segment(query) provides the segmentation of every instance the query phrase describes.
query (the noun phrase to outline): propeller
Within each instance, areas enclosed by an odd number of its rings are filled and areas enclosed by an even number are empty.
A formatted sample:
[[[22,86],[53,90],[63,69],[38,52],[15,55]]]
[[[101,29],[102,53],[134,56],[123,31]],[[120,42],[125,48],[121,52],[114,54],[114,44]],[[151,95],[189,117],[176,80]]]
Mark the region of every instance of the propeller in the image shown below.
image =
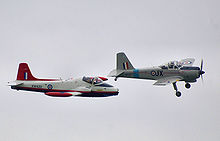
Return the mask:
[[[203,75],[205,72],[203,70],[203,60],[202,58],[201,63],[199,75],[201,76],[202,81],[203,83]]]

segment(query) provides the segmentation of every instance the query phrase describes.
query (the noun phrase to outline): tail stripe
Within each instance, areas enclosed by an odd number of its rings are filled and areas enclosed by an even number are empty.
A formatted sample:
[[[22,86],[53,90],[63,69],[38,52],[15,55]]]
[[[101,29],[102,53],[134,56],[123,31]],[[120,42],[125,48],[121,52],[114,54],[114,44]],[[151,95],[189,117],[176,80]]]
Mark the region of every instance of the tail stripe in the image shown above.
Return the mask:
[[[126,55],[124,54],[126,53],[121,52],[119,53],[117,53],[117,61],[116,70],[130,70],[134,69],[134,68],[131,63],[128,59]]]
[[[129,69],[128,62],[124,62],[126,63],[123,63],[123,67],[125,70]]]
[[[24,74],[24,80],[28,80],[28,73],[26,71]]]

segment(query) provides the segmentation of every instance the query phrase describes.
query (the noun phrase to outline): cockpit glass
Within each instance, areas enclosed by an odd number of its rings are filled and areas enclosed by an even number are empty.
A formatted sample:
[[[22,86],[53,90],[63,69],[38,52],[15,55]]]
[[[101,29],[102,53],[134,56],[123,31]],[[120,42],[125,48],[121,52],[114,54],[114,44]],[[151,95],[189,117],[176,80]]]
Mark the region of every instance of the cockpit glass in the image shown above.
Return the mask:
[[[104,82],[99,78],[97,77],[86,77],[84,76],[82,80],[88,83],[93,84],[91,83],[96,84],[100,84]]]
[[[181,67],[182,65],[177,61],[172,61],[170,62],[169,62],[164,65],[160,66],[162,69],[177,69]]]

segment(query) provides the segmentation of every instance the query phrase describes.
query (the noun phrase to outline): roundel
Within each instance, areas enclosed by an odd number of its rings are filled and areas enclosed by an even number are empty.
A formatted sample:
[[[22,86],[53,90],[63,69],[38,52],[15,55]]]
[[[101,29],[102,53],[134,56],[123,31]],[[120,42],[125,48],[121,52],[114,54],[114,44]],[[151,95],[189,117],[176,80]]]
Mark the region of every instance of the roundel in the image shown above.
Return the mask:
[[[53,89],[53,86],[50,84],[49,83],[47,87],[49,90]]]
[[[151,71],[151,75],[154,76],[156,75],[156,73],[153,69],[153,71]]]

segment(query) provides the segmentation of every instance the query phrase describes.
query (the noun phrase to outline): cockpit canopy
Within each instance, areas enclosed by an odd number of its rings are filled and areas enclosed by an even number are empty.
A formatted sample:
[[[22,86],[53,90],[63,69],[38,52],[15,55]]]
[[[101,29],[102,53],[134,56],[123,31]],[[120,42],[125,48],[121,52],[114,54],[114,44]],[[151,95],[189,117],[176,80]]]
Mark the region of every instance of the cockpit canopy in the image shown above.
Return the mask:
[[[159,66],[160,68],[165,69],[177,69],[181,67],[182,67],[181,63],[177,61],[171,61],[166,64]]]
[[[193,58],[185,58],[187,59],[183,59],[179,61],[171,61],[163,65],[159,66],[160,68],[165,69],[179,69],[179,68],[187,66],[188,67],[192,66],[195,61],[195,59]]]
[[[95,84],[99,84],[103,83],[103,80],[98,77],[86,77],[84,76],[82,80],[88,83],[93,84],[91,83]]]
[[[105,83],[103,83],[103,80],[101,78],[97,77],[86,77],[84,76],[82,80],[85,82],[90,83],[88,84],[92,84],[99,87],[114,87],[112,85]]]

